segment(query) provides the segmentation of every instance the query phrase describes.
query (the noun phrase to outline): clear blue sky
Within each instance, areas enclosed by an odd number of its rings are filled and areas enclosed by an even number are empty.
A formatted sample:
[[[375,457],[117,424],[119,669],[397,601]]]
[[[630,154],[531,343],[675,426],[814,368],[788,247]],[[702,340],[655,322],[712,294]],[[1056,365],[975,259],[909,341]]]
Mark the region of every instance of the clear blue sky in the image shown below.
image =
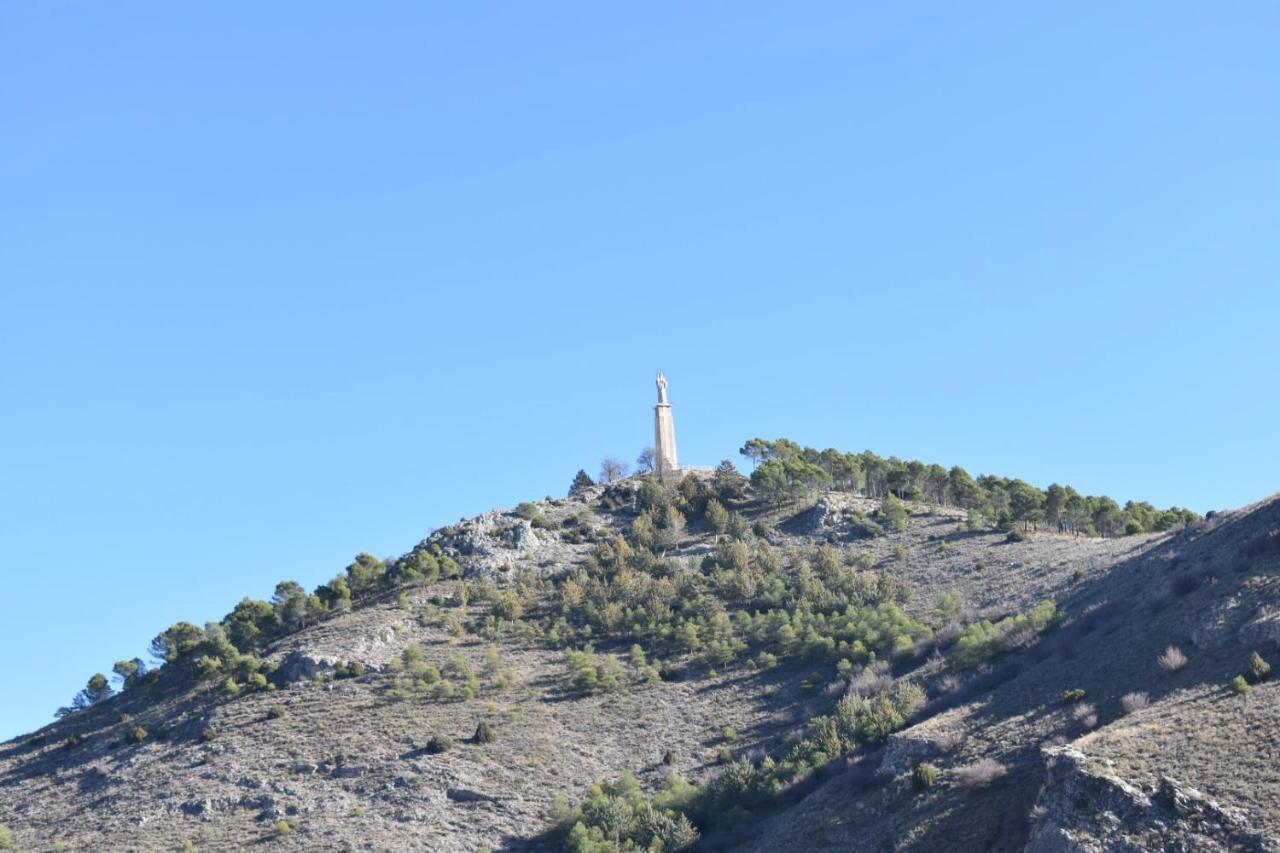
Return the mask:
[[[1280,318],[1280,12],[1274,3],[755,4],[191,4],[7,3],[0,10],[0,534],[5,564],[0,640],[6,660],[0,738],[39,726],[96,671],[143,652],[150,637],[174,621],[217,619],[246,593],[265,598],[281,578],[322,583],[361,550],[394,555],[456,518],[565,490],[574,472],[614,453],[630,460],[651,437],[654,368],[668,372],[683,461],[713,464],[753,435],[897,455],[1202,510],[1240,505],[1280,489],[1276,339]]]

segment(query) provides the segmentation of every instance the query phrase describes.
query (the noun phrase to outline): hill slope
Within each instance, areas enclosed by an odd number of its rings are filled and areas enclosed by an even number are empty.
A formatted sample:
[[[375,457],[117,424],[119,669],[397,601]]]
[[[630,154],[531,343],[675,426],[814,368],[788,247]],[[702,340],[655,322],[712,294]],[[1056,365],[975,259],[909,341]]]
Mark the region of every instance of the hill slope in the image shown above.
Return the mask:
[[[898,524],[878,501],[831,490],[801,502],[765,503],[746,487],[718,495],[735,518],[716,522],[709,474],[673,493],[638,479],[479,517],[439,531],[387,570],[384,587],[261,645],[268,690],[194,676],[201,662],[178,659],[156,678],[0,747],[0,816],[25,850],[230,850],[261,843],[281,849],[509,850],[592,845],[592,838],[647,833],[678,847],[682,815],[699,825],[703,849],[1075,850],[1127,838],[1132,849],[1280,849],[1280,750],[1274,737],[1280,686],[1266,678],[1239,696],[1228,685],[1255,652],[1280,665],[1280,502],[1270,501],[1173,531],[1106,539],[1036,531],[1020,537],[974,527],[964,511],[912,502]],[[456,561],[463,577],[430,581],[403,571],[408,564],[443,564]],[[1173,645],[1186,655],[1186,665],[1165,670],[1156,662]],[[592,784],[625,773],[638,780],[593,792]],[[924,762],[938,770],[931,784],[912,784]]]

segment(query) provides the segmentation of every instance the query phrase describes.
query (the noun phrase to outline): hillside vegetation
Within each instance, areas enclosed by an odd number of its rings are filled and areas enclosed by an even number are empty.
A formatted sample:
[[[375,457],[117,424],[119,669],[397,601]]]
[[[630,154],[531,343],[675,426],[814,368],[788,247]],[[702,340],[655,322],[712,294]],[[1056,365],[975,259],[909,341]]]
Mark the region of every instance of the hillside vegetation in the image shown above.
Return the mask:
[[[1132,829],[1133,849],[1186,841],[1273,849],[1280,826],[1280,775],[1274,740],[1259,736],[1277,717],[1272,665],[1279,664],[1280,511],[1274,502],[1203,519],[1185,510],[1156,508],[938,466],[752,439],[741,450],[756,466],[747,478],[728,462],[665,487],[647,475],[597,485],[580,473],[568,498],[532,502],[443,528],[398,559],[363,556],[313,592],[283,581],[270,600],[243,599],[220,623],[171,625],[141,657],[94,676],[50,727],[0,747],[0,822],[24,849],[236,849],[255,842],[291,849],[920,849],[1060,849],[1104,833],[1105,813]],[[1199,808],[1165,815],[1162,797]]]

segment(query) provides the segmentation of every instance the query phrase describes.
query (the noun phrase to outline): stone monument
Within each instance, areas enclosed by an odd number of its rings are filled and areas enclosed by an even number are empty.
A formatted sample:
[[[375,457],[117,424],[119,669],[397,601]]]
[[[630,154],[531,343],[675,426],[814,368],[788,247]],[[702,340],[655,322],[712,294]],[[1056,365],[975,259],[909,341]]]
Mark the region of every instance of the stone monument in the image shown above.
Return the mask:
[[[659,370],[656,380],[659,401],[655,407],[655,452],[654,469],[660,480],[666,480],[674,474],[678,468],[678,464],[672,408],[667,397],[667,381],[663,373]]]

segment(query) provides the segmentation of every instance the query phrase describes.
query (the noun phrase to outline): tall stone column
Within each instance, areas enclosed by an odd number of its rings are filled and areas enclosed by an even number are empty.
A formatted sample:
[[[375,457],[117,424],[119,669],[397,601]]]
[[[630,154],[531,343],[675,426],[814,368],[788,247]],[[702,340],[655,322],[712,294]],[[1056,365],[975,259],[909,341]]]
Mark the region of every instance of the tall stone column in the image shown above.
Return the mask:
[[[658,402],[655,408],[655,470],[661,480],[665,481],[673,475],[678,467],[678,462],[672,408],[667,398],[667,381],[660,370],[657,376]]]

